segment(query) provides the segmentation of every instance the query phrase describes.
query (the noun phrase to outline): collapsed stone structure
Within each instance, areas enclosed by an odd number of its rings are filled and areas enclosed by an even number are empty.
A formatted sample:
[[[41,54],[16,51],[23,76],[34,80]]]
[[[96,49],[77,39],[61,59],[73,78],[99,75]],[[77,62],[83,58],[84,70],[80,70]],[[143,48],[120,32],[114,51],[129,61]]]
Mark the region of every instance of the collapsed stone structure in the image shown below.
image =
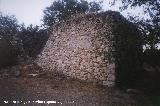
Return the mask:
[[[64,74],[71,77],[94,82],[99,82],[106,85],[111,86],[115,85],[115,60],[114,56],[110,56],[111,52],[110,51],[114,51],[113,43],[111,39],[114,35],[113,34],[114,28],[112,27],[116,27],[115,21],[118,22],[125,19],[124,18],[120,13],[111,11],[106,11],[108,12],[98,13],[99,14],[93,13],[81,15],[76,16],[66,21],[63,21],[53,26],[52,32],[42,52],[38,57],[36,61],[38,65],[42,67],[45,70],[53,71],[54,72],[56,71]],[[112,46],[112,50],[111,49]]]

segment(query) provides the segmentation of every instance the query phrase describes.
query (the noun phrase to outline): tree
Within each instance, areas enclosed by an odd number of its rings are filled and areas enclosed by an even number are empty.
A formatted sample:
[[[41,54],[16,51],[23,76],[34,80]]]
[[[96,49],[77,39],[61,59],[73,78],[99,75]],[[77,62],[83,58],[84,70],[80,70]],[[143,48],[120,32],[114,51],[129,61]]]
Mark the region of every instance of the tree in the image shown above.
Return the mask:
[[[20,27],[20,25],[19,25],[17,20],[15,16],[13,15],[5,15],[1,13],[0,14],[0,30],[1,28],[0,33],[0,35],[4,37],[3,38],[7,40],[12,45],[16,48],[18,52],[20,52],[22,48],[21,40],[18,35]]]
[[[97,12],[102,9],[101,5],[98,3],[94,1],[89,3],[90,8],[89,11],[92,12]]]
[[[142,59],[143,67],[143,71],[142,71],[139,73],[140,79],[138,82],[142,82],[140,84],[142,88],[148,88],[149,92],[153,91],[157,93],[160,87],[158,83],[160,74],[158,70],[159,70],[160,60],[159,62],[160,54],[160,50],[157,49],[158,45],[160,45],[160,1],[158,0],[122,0],[123,5],[121,9],[123,10],[128,8],[129,7],[136,7],[143,6],[144,13],[147,14],[145,13],[149,14],[150,18],[151,19],[144,20],[146,19],[140,19],[139,16],[134,17],[130,16],[129,19],[131,21],[138,25],[139,29],[141,32],[143,39],[142,38],[143,45],[144,45],[148,48],[143,52]],[[151,69],[152,67],[152,71],[144,71],[150,68]],[[118,0],[113,0],[116,1]]]
[[[142,41],[143,45],[147,48],[145,49],[157,49],[158,47],[159,42],[160,44],[160,26],[153,22],[155,20],[147,20],[141,19],[138,17],[129,16],[129,17],[128,19],[136,24],[137,24],[138,27],[141,32],[142,38],[143,38]]]
[[[10,42],[8,43],[13,46],[17,53],[17,55],[21,56],[25,56],[26,55],[32,57],[36,57],[36,55],[40,53],[41,50],[44,45],[45,42],[47,41],[48,37],[47,31],[44,29],[40,29],[39,26],[35,26],[31,25],[27,27],[26,28],[24,24],[19,25],[17,20],[15,16],[13,15],[5,15],[1,13],[0,14],[0,38],[2,39],[6,39],[2,41]]]
[[[0,27],[1,31],[0,29],[0,35],[4,37],[5,39],[9,41],[14,45],[16,45],[18,42],[18,33],[17,35],[19,27],[18,22],[14,15],[5,15],[1,13],[0,14]]]
[[[12,65],[16,63],[16,58],[18,54],[19,46],[19,41],[20,41],[17,36],[19,26],[18,25],[16,18],[13,16],[5,15],[1,13],[0,14],[0,68],[3,68],[7,66]]]
[[[34,58],[39,54],[48,38],[48,35],[46,29],[40,29],[39,26],[33,26],[32,24],[30,25],[27,27],[26,27],[23,25],[21,25],[20,29],[19,36],[22,41],[24,51],[24,55],[26,55]]]
[[[57,22],[59,22],[59,21],[68,19],[69,17],[76,14],[77,13],[95,12],[97,12],[103,9],[101,8],[100,3],[99,1],[99,3],[95,2],[88,2],[84,0],[79,0],[81,1],[75,0],[56,0],[58,1],[54,1],[51,6],[47,7],[44,11],[44,15],[43,20],[44,26],[48,28],[50,26]]]
[[[130,17],[129,20],[137,24],[139,27],[142,33],[143,37],[144,45],[148,45],[148,48],[151,49],[155,49],[159,46],[157,46],[160,42],[160,1],[158,0],[122,0],[123,6],[122,5],[121,10],[127,9],[129,7],[143,6],[144,12],[149,14],[150,18],[151,19],[147,20],[141,19],[140,21],[139,17]],[[118,0],[113,0],[113,3],[116,3],[114,2]]]

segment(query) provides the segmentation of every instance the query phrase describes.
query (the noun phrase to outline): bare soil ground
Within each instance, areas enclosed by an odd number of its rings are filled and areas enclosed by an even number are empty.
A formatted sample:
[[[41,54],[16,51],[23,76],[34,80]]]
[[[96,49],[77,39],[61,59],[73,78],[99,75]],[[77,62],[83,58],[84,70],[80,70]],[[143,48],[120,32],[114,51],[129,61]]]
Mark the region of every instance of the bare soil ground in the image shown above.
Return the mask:
[[[114,88],[109,88],[105,86],[99,85],[95,83],[93,83],[85,82],[74,79],[69,79],[63,76],[57,76],[46,74],[44,74],[40,76],[10,76],[0,77],[0,106],[53,106],[153,106],[151,102],[147,96],[141,92],[133,93],[128,93],[117,88],[113,87]],[[50,103],[46,101],[52,101],[52,103],[48,104]],[[41,100],[44,103],[40,103]],[[37,103],[38,101],[39,99],[39,104]]]

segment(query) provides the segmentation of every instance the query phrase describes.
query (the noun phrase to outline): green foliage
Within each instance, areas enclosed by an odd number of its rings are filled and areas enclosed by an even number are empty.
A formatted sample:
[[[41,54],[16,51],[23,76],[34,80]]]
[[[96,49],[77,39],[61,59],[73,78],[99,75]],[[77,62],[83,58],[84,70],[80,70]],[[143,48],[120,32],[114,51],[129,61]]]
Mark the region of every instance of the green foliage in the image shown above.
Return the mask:
[[[160,16],[160,1],[158,0],[121,0],[123,4],[123,6],[119,8],[123,10],[128,8],[129,7],[136,7],[143,6],[144,12],[146,13],[150,13],[148,14],[152,17],[151,18],[155,16]],[[118,0],[112,0],[114,1],[113,4]],[[160,17],[156,17],[159,18],[160,18]]]
[[[58,1],[54,1],[52,5],[48,7],[44,10],[44,15],[43,20],[45,28],[46,27],[48,27],[52,25],[57,22],[62,21],[60,20],[65,20],[69,18],[71,18],[69,17],[78,13],[94,12],[96,12],[102,9],[100,5],[100,3],[94,2],[88,2],[85,0],[79,0],[81,1],[75,0],[56,0]]]
[[[19,47],[18,30],[19,27],[16,19],[14,16],[5,15],[1,13],[0,14],[0,30],[1,28],[0,33],[0,68],[2,68],[7,66],[12,65],[16,63],[16,59],[18,52]]]
[[[0,68],[2,68],[12,65],[16,64],[16,61],[17,53],[14,46],[10,44],[12,43],[9,42],[1,36],[0,37]]]
[[[12,45],[17,45],[18,41],[18,32],[19,26],[16,18],[14,17],[16,16],[10,15],[12,16],[2,14],[1,12],[0,14],[0,27],[1,31],[0,29],[0,35],[4,37],[6,39],[12,43]]]
[[[135,25],[136,23],[138,27],[141,32],[141,33],[143,39],[142,40],[144,46],[148,49],[155,49],[157,48],[159,43],[160,43],[160,24],[159,26],[156,22],[155,24],[155,20],[143,20],[142,18],[142,20],[137,17],[131,17],[130,15],[129,20],[135,23]]]
[[[150,49],[154,49],[158,47],[157,45],[160,43],[160,1],[158,0],[122,0],[123,6],[120,8],[123,10],[127,9],[129,7],[138,7],[143,6],[143,8],[144,12],[149,14],[150,18],[149,20],[140,19],[137,15],[137,17],[130,17],[129,20],[135,23],[139,26],[139,30],[140,29],[143,36],[143,39],[141,40],[145,41],[143,43],[146,47],[146,44],[147,46],[148,44]],[[116,1],[118,0],[114,0],[114,2]]]
[[[119,8],[122,10],[124,10],[128,8],[136,7],[138,8],[143,6],[144,15],[147,14],[150,16],[150,19],[144,20],[146,19],[142,19],[138,16],[134,16],[136,17],[130,16],[128,19],[128,20],[136,24],[138,27],[141,33],[142,37],[141,41],[143,45],[144,46],[145,46],[147,50],[145,50],[142,57],[143,57],[142,62],[143,64],[147,64],[150,69],[151,67],[152,71],[148,71],[141,69],[144,71],[142,71],[138,74],[140,78],[141,81],[140,86],[141,86],[143,90],[144,88],[149,90],[149,92],[153,92],[158,91],[159,93],[159,89],[160,87],[158,83],[160,74],[159,69],[160,57],[160,53],[158,49],[158,45],[160,45],[160,1],[158,0],[122,0],[123,6]],[[119,0],[114,0],[114,2],[117,1]],[[125,65],[127,64],[126,62]],[[147,67],[142,67],[145,68]],[[137,71],[135,74],[136,75]],[[135,61],[134,59],[133,61]]]
[[[89,3],[90,7],[89,10],[91,12],[97,12],[102,9],[102,8],[99,3],[98,3],[94,1],[95,2],[91,2]]]
[[[48,38],[48,35],[46,29],[41,29],[37,26],[29,25],[31,26],[25,27],[24,24],[19,25],[17,19],[12,15],[5,15],[1,13],[0,14],[0,38],[2,38],[16,49],[17,54],[20,56],[24,56],[26,55],[32,57],[36,57],[36,55],[40,53],[41,50]],[[6,47],[8,47],[7,45]]]
[[[10,44],[14,46],[18,51],[19,49],[19,45],[21,41],[20,40],[18,37],[19,26],[16,18],[14,17],[16,16],[10,15],[5,15],[1,13],[0,14],[0,30],[1,28],[0,33],[0,35],[9,42],[10,42]]]
[[[27,55],[34,58],[40,53],[42,49],[48,38],[47,30],[45,29],[41,29],[37,26],[29,25],[31,26],[29,26],[26,28],[23,26],[22,25],[19,33],[19,37],[22,41],[24,51],[25,55]]]

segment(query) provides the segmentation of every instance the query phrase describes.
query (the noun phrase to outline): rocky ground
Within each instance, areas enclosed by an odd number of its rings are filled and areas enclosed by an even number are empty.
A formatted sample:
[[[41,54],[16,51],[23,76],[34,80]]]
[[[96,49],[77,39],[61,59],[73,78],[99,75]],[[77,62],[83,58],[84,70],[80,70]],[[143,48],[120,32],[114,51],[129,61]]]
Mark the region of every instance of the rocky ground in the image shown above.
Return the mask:
[[[26,73],[22,75],[22,72],[11,72],[15,74],[6,74],[8,73],[2,74],[1,72],[0,83],[0,106],[6,106],[4,105],[11,106],[19,106],[23,105],[28,106],[37,106],[35,105],[42,106],[95,106],[159,106],[157,105],[153,105],[152,102],[147,95],[146,95],[140,91],[135,91],[131,89],[125,90],[121,90],[115,87],[116,88],[109,88],[105,86],[99,85],[95,83],[90,83],[81,81],[74,79],[69,79],[62,75],[40,72],[42,71],[35,71],[35,69],[37,70],[41,70],[39,69],[33,68],[33,64],[29,66],[23,66],[23,70],[31,70],[29,71],[33,73],[26,72]],[[17,66],[12,69],[18,70],[22,68],[22,67]],[[38,72],[38,74],[36,73],[34,72]],[[15,68],[18,67],[20,68]]]

